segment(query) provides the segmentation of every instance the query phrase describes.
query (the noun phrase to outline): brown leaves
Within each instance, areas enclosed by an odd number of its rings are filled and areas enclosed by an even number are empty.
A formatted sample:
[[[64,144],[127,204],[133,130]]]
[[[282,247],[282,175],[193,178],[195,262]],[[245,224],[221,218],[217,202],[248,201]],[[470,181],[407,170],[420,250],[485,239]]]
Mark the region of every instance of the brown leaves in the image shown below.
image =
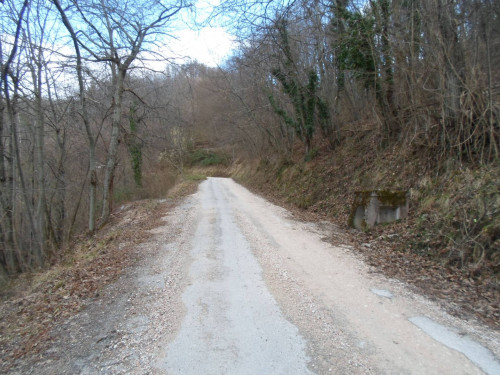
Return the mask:
[[[348,233],[347,240],[358,244],[357,248],[377,271],[408,282],[421,292],[437,299],[449,310],[457,314],[474,315],[495,328],[500,328],[500,312],[498,304],[500,300],[500,251],[498,203],[500,198],[498,186],[499,170],[492,166],[471,170],[455,166],[449,170],[448,175],[440,175],[432,155],[423,154],[417,149],[406,148],[373,152],[377,147],[368,147],[368,140],[359,139],[356,147],[339,147],[332,153],[323,148],[319,156],[308,164],[297,159],[278,162],[261,162],[258,168],[241,173],[244,183],[263,194],[274,202],[291,210],[295,216],[309,221],[332,220]],[[410,217],[405,221],[373,228],[370,233],[347,232],[347,220],[354,190],[395,187],[412,190]],[[347,239],[335,238],[336,244]],[[370,247],[360,245],[368,242]]]
[[[358,244],[357,248],[362,254],[367,262],[385,275],[403,280],[416,287],[417,291],[437,300],[452,314],[463,317],[475,316],[493,328],[500,329],[500,287],[495,278],[488,278],[476,279],[470,278],[466,270],[456,268],[421,255],[403,249],[407,239],[402,229],[398,227],[406,224],[400,223],[390,228],[377,227],[369,234],[353,233],[353,241]],[[367,241],[367,236],[370,240],[370,249],[360,245]],[[386,232],[391,231],[398,235],[388,237]]]
[[[138,201],[113,216],[110,223],[94,236],[90,237],[81,236],[63,261],[70,264],[56,266],[39,274],[21,277],[15,282],[17,291],[9,298],[5,297],[0,306],[0,372],[6,371],[14,360],[28,354],[38,353],[46,347],[50,341],[50,329],[59,322],[73,315],[82,309],[88,300],[98,295],[100,290],[113,281],[140,256],[135,251],[135,245],[150,236],[147,230],[158,226],[166,208],[165,204],[161,205],[152,201]]]

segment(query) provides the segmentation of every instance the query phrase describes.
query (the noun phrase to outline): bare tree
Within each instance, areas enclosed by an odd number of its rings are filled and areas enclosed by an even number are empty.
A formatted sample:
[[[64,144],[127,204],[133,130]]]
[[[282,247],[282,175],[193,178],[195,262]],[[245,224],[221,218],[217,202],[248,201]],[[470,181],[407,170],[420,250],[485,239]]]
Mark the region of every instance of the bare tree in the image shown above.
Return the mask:
[[[90,123],[89,115],[87,106],[86,91],[83,72],[83,61],[78,38],[70,21],[58,0],[52,0],[57,9],[62,19],[64,25],[70,34],[76,54],[76,68],[79,91],[79,100],[81,111],[80,115],[82,119],[86,132],[89,150],[89,166],[90,178],[89,201],[89,209],[88,230],[92,233],[95,229],[96,186],[97,184],[96,161],[96,137],[93,132]]]
[[[35,2],[28,10],[28,15],[25,29],[28,42],[27,55],[28,53],[27,66],[31,76],[32,92],[34,96],[34,108],[33,125],[34,137],[33,196],[35,203],[35,214],[37,251],[34,255],[35,261],[38,266],[42,266],[46,255],[47,221],[46,193],[45,172],[45,110],[43,107],[43,100],[44,72],[47,68],[47,62],[45,56],[44,44],[47,40],[46,34],[47,30],[47,23],[49,15],[49,9],[45,8],[40,2]]]
[[[97,1],[77,2],[73,3],[86,27],[81,33],[79,40],[82,47],[93,61],[106,63],[109,67],[111,75],[112,95],[112,109],[111,132],[108,148],[103,187],[103,200],[101,216],[101,222],[106,222],[112,209],[114,174],[117,163],[117,153],[120,140],[120,131],[121,127],[125,78],[147,43],[159,39],[162,35],[162,30],[180,11],[189,5],[182,0],[173,3],[168,6],[157,0],[149,3],[146,8],[141,0],[124,3],[119,1]]]
[[[0,240],[2,240],[3,249],[1,270],[5,268],[7,273],[13,273],[24,268],[22,256],[16,252],[15,246],[14,229],[14,170],[17,162],[17,166],[21,180],[24,200],[27,206],[29,221],[32,229],[34,226],[33,216],[30,207],[31,205],[28,198],[24,181],[24,176],[19,161],[19,152],[16,128],[17,121],[16,110],[17,100],[18,78],[14,71],[13,66],[18,53],[24,15],[28,7],[29,3],[27,0],[22,4],[21,8],[15,16],[15,24],[14,37],[6,60],[2,61],[1,70],[1,78],[2,94],[0,107],[1,111],[0,130],[0,142],[1,146],[0,163],[0,182],[2,186],[0,190],[0,196],[3,210],[2,215],[2,233],[0,233]],[[4,131],[5,127],[4,116],[5,109],[7,112],[7,116],[10,123],[9,152],[4,149]],[[4,47],[2,42],[1,49],[3,60]],[[9,4],[13,10],[15,9],[13,5]]]

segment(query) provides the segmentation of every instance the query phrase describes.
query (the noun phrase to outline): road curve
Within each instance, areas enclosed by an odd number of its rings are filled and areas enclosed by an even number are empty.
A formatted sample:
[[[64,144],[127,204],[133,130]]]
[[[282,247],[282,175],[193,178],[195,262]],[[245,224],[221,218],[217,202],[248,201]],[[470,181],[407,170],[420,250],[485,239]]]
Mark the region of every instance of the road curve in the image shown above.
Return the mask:
[[[157,366],[171,374],[378,374],[500,374],[499,349],[499,334],[475,322],[466,322],[450,316],[424,297],[414,294],[403,284],[369,272],[369,268],[339,239],[335,246],[321,240],[335,229],[325,222],[322,229],[317,225],[294,221],[286,211],[254,195],[230,179],[210,178],[203,182],[195,197],[196,219],[186,223],[186,229],[193,231],[190,246],[189,284],[181,296],[186,313],[174,338],[168,344]]]

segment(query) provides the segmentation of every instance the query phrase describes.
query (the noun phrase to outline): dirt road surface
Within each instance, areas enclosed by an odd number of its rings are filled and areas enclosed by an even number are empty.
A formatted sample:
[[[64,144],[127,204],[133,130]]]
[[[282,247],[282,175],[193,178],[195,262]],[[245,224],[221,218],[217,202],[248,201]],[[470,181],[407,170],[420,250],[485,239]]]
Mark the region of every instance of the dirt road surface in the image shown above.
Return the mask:
[[[412,293],[406,285],[375,273],[358,258],[352,248],[339,240],[334,245],[324,240],[336,232],[336,239],[343,235],[330,223],[311,224],[294,220],[290,213],[253,194],[230,179],[210,178],[201,184],[198,192],[186,199],[165,217],[165,225],[154,230],[154,239],[140,246],[144,259],[105,290],[81,312],[52,332],[57,343],[36,357],[20,361],[10,372],[18,374],[263,374],[500,374],[500,334],[474,321],[465,321],[450,316],[425,297]]]

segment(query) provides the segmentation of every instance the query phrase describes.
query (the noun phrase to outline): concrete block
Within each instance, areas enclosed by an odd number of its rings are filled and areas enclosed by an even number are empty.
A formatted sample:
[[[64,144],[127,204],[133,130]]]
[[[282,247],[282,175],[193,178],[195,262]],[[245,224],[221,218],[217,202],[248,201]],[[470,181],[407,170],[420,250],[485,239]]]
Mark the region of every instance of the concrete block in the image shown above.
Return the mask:
[[[361,191],[355,192],[355,196],[349,221],[350,226],[360,230],[366,230],[378,224],[389,223],[408,217],[409,205],[409,195],[407,191],[372,190],[374,191]]]

